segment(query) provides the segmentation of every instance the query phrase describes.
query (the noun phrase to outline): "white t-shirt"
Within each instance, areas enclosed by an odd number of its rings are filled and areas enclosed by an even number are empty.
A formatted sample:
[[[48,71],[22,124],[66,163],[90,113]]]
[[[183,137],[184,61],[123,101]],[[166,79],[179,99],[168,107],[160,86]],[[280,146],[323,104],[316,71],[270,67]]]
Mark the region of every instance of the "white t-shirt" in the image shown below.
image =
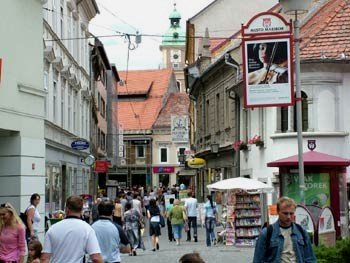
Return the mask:
[[[137,199],[133,199],[132,202],[132,207],[136,209],[141,215],[142,213],[142,207],[141,202]]]
[[[185,206],[187,210],[187,216],[192,217],[196,217],[197,215],[197,199],[192,197],[185,199]]]
[[[27,210],[28,211],[30,209],[34,209],[34,214],[32,219],[33,223],[32,222],[33,228],[34,231],[38,231],[40,227],[40,224],[41,218],[40,214],[38,210],[34,205],[30,205]]]
[[[43,253],[48,253],[52,254],[50,263],[79,263],[83,262],[84,254],[89,254],[90,255],[100,253],[100,248],[96,236],[95,232],[91,226],[84,221],[80,219],[76,218],[69,218],[61,221],[51,226],[45,236],[45,240],[44,244]]]
[[[281,234],[283,235],[284,239],[284,244],[282,253],[281,258],[281,263],[295,263],[297,262],[293,246],[291,235],[292,231],[292,227],[286,228],[284,228],[280,227]]]

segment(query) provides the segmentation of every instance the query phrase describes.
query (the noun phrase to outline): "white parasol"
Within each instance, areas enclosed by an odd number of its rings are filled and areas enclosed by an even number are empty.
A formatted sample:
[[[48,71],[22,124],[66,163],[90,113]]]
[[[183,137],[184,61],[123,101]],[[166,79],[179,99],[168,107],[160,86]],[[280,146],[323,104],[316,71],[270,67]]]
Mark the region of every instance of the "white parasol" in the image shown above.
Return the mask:
[[[208,185],[207,186],[208,189],[212,191],[219,191],[241,189],[247,191],[269,192],[273,192],[273,188],[264,183],[254,179],[252,179],[241,177],[235,177],[237,178],[232,178],[224,180]]]

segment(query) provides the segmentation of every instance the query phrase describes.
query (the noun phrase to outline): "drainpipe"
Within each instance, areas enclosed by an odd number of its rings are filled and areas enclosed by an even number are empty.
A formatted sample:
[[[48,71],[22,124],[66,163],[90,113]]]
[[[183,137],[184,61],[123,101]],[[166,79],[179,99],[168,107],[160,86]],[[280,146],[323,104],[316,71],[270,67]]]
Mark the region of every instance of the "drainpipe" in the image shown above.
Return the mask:
[[[239,80],[240,72],[240,67],[233,63],[229,62],[229,60],[231,57],[229,53],[226,53],[225,56],[225,62],[226,64],[235,68],[237,72],[236,73],[236,84]]]
[[[236,140],[240,140],[240,101],[239,97],[236,93],[235,96],[231,95],[231,91],[229,94],[229,98],[235,101],[235,118],[236,136]],[[229,60],[231,57],[229,53],[225,53],[225,63],[230,66],[236,69],[236,83],[240,82],[239,81],[240,73],[240,67],[233,63],[229,62]],[[234,162],[232,167],[236,167],[236,176],[240,178],[240,152],[239,149],[236,153],[236,166]]]

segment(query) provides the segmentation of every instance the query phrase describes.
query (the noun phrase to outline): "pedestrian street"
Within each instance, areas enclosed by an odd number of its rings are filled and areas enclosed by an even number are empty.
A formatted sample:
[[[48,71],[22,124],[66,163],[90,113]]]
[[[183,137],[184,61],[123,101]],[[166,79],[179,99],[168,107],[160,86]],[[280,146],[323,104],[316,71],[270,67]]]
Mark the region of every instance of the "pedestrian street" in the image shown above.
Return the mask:
[[[186,233],[183,231],[182,241],[180,245],[176,246],[175,242],[169,242],[166,227],[161,229],[162,233],[159,244],[161,248],[155,252],[151,251],[151,241],[148,232],[148,226],[146,226],[146,230],[144,234],[143,239],[146,248],[145,252],[140,249],[137,250],[137,256],[130,256],[127,254],[122,254],[122,263],[150,263],[177,262],[181,256],[187,253],[198,252],[207,263],[224,262],[240,262],[238,263],[252,262],[254,252],[254,248],[250,247],[243,247],[227,246],[222,244],[218,244],[207,248],[205,241],[205,228],[201,227],[198,227],[198,242],[186,242]],[[219,232],[223,228],[217,227],[215,232]]]

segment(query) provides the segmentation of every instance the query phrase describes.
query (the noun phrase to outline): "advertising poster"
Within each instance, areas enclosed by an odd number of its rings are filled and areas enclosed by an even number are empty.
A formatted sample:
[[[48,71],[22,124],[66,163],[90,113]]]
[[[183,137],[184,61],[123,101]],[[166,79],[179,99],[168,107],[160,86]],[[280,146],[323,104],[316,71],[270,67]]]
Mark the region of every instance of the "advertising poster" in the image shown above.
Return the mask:
[[[330,177],[328,173],[314,173],[312,174],[305,174],[305,188],[306,186],[305,195],[305,205],[315,205],[321,207],[330,206]],[[299,178],[298,174],[285,174],[282,176],[284,181],[283,184],[283,195],[287,196],[294,199],[298,203],[300,203]]]
[[[280,38],[282,39],[254,40],[245,41],[244,50],[245,48],[245,78],[246,88],[245,92],[246,106],[249,107],[264,106],[287,105],[293,105],[293,95],[292,80],[290,52],[290,38]]]

